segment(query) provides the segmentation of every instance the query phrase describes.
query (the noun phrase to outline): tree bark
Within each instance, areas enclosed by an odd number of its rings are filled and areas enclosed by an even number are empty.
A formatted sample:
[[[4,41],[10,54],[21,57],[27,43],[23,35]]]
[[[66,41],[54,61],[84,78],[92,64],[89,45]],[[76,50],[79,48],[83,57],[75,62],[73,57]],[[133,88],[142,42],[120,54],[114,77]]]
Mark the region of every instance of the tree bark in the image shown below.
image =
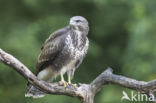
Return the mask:
[[[96,78],[89,84],[79,84],[78,87],[75,88],[71,86],[63,87],[65,86],[60,86],[59,83],[48,83],[44,81],[38,79],[27,67],[18,60],[16,58],[0,49],[0,61],[9,66],[15,70],[29,82],[34,86],[44,92],[50,94],[61,95],[65,95],[75,97],[79,99],[82,103],[94,103],[94,96],[106,85],[111,84],[115,84],[120,86],[138,91],[142,93],[145,93],[149,95],[154,93],[156,90],[156,80],[150,81],[149,82],[139,81],[124,76],[118,75],[111,73],[114,71],[110,68],[108,68]]]

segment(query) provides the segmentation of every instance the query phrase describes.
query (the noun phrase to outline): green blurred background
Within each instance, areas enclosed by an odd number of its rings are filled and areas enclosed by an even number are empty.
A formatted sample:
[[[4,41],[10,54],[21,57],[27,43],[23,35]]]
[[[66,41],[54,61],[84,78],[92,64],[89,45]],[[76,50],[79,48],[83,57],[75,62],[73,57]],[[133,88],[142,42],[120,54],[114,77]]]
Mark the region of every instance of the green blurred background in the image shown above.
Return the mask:
[[[68,25],[69,20],[71,16],[79,15],[83,16],[88,19],[90,27],[90,31],[88,36],[90,41],[90,45],[88,53],[84,61],[76,72],[74,77],[73,82],[78,83],[89,83],[109,66],[114,69],[114,73],[126,76],[140,80],[148,81],[156,78],[156,0],[0,0],[0,48],[15,56],[27,66],[34,72],[35,63],[40,52],[40,48],[44,42],[44,41],[50,34],[56,30]],[[51,95],[47,95],[43,98],[39,99],[25,98],[24,94],[26,90],[26,80],[13,70],[6,66],[0,63],[0,103],[80,103],[77,99],[71,97],[63,96]],[[125,100],[121,102],[122,92],[123,90],[130,94],[131,90],[115,85],[107,85],[96,95],[95,99],[95,103],[112,103],[116,102],[127,103],[132,103]]]

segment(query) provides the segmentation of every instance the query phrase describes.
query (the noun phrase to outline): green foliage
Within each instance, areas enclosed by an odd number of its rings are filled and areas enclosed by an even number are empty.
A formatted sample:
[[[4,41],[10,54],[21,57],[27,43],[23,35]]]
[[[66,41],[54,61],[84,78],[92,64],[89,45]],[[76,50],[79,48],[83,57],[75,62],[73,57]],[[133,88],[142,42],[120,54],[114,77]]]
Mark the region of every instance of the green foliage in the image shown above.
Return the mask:
[[[20,60],[34,72],[35,63],[40,51],[40,48],[44,42],[45,39],[53,32],[58,29],[68,25],[69,18],[75,15],[80,15],[85,17],[88,19],[90,27],[89,37],[90,43],[89,51],[84,61],[81,66],[77,70],[74,77],[73,82],[89,83],[98,75],[105,70],[105,68],[109,66],[113,68],[115,73],[124,75],[140,80],[144,80],[148,81],[156,78],[156,34],[155,36],[156,31],[155,26],[156,28],[156,1],[154,0],[146,1],[148,0],[78,0],[11,0],[0,0],[0,47],[6,51],[12,54]],[[79,101],[74,98],[64,96],[48,95],[44,98],[39,99],[25,98],[24,95],[26,88],[26,81],[17,73],[6,66],[0,63],[0,103],[36,103],[40,102],[45,103],[49,103],[53,102],[60,103],[79,103]],[[105,103],[103,102],[113,103],[117,101],[121,102],[120,100],[122,96],[122,90],[129,91],[129,89],[125,89],[118,86],[108,86],[103,89],[95,98],[95,103]],[[122,101],[125,103],[129,103],[128,101]]]

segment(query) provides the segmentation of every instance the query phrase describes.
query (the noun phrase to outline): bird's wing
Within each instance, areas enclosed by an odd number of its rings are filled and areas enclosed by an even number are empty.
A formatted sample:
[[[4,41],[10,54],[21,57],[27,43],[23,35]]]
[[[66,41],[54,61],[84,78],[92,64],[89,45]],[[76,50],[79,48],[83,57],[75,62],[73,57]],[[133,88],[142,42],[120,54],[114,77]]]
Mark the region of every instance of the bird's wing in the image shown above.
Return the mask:
[[[50,36],[45,42],[41,49],[41,52],[38,58],[36,65],[36,70],[37,70],[36,74],[37,74],[43,69],[49,65],[55,58],[57,55],[58,53],[59,55],[59,50],[60,52],[63,46],[63,42],[61,42],[65,39],[64,38],[68,31],[68,28],[66,27],[64,28],[59,30],[50,35]]]

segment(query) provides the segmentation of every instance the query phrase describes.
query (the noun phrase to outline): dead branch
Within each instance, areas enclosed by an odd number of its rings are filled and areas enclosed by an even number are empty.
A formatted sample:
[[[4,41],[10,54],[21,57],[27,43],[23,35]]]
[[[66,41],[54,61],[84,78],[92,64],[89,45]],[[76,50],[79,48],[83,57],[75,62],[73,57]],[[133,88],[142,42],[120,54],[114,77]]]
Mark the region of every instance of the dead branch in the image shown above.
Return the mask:
[[[110,84],[114,84],[119,85],[123,87],[128,88],[141,92],[141,93],[152,94],[156,91],[156,80],[155,80],[148,82],[140,81],[119,75],[113,74],[111,68],[108,68],[102,73],[94,80],[89,84],[81,84],[77,87],[75,88],[71,87],[67,87],[61,86],[57,83],[48,83],[44,81],[38,79],[27,67],[18,60],[16,58],[0,49],[0,61],[9,66],[15,70],[29,82],[37,88],[44,92],[49,94],[64,95],[70,96],[78,98],[81,102],[86,103],[93,103],[94,101],[94,97],[98,91],[99,91],[106,85]]]

